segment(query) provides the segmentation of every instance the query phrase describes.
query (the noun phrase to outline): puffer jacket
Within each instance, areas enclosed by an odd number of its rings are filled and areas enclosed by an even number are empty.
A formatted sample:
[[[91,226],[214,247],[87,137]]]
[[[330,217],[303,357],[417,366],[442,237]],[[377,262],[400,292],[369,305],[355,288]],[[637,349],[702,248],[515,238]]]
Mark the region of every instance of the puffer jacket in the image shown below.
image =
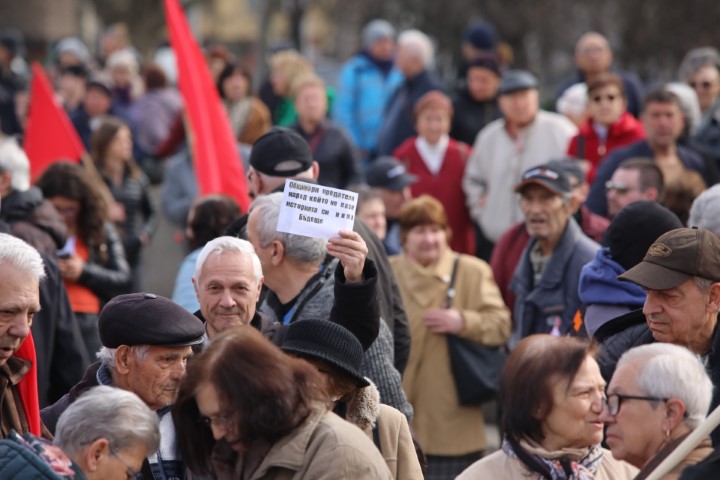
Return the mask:
[[[130,268],[126,259],[124,249],[119,236],[111,223],[107,222],[103,226],[106,239],[102,246],[88,245],[89,257],[77,282],[93,291],[100,299],[103,304],[118,294],[128,293],[130,286]],[[102,257],[101,252],[105,253],[106,261]]]

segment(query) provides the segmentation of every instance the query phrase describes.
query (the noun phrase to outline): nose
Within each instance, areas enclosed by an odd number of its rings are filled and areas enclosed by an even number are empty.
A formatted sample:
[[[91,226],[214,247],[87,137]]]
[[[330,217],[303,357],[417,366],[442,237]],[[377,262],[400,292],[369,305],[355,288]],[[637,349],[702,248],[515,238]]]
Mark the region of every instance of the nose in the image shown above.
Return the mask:
[[[213,436],[214,440],[219,440],[224,438],[227,432],[225,427],[224,424],[214,422],[212,423],[211,424],[211,429]]]
[[[610,416],[609,410],[604,401],[602,405],[599,418],[600,421],[606,424],[614,422],[614,418],[611,414]]]
[[[24,339],[29,335],[30,331],[31,317],[28,317],[26,312],[22,312],[14,317],[7,331],[8,335],[19,338]]]
[[[170,378],[173,380],[181,380],[186,374],[186,360],[181,360],[172,366],[170,373]]]
[[[643,308],[643,314],[647,316],[652,314],[659,313],[661,310],[659,303],[655,301],[656,294],[654,291],[648,290],[647,293],[647,297],[644,303]]]
[[[220,305],[225,308],[231,308],[235,306],[235,301],[232,295],[231,294],[231,290],[226,288],[225,290],[224,288],[222,295]]]

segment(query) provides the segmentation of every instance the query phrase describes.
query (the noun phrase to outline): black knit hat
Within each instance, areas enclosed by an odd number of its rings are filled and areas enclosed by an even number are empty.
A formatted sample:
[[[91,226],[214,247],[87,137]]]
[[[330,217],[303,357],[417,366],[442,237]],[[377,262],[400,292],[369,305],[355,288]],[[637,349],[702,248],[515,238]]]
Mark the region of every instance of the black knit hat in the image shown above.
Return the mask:
[[[292,177],[309,169],[313,163],[313,157],[308,143],[297,133],[291,129],[280,127],[274,127],[257,139],[251,150],[249,164],[258,171],[266,175],[278,177]]]
[[[202,321],[170,299],[150,293],[134,293],[116,296],[105,305],[100,313],[98,321],[99,333],[102,345],[108,348],[116,348],[122,345],[187,346],[202,343],[205,331]]]
[[[348,329],[330,321],[322,320],[305,320],[294,322],[288,327],[285,338],[281,346],[285,352],[296,354],[303,357],[307,357],[325,361],[336,367],[354,379],[358,387],[365,387],[369,384],[360,371],[363,360],[363,351],[361,343]]]
[[[641,262],[649,248],[657,238],[669,231],[682,227],[682,223],[673,212],[653,201],[636,201],[628,205],[618,212],[611,222],[604,236],[604,243],[609,249],[611,257],[626,270],[628,270]]]

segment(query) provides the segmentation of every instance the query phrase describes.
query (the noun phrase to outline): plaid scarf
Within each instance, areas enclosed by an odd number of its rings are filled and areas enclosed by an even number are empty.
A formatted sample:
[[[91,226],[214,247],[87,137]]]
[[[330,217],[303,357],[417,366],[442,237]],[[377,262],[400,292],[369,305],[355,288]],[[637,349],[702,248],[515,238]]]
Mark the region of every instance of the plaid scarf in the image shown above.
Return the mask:
[[[548,468],[551,480],[593,480],[598,470],[602,460],[603,452],[599,444],[588,449],[583,453],[578,455],[581,449],[568,449],[568,455],[562,455],[561,452],[550,452],[554,458],[549,458],[541,453],[537,448],[533,448],[521,441],[523,448],[536,460]],[[502,445],[502,450],[510,457],[519,461],[518,457],[509,441],[504,439]]]

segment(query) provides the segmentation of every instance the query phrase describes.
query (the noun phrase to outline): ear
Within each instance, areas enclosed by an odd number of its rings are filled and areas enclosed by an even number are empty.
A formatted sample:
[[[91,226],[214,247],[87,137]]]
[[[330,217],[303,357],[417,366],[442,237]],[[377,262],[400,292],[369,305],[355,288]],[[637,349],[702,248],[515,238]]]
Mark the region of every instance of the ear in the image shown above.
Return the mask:
[[[707,308],[710,313],[717,313],[720,309],[720,282],[716,282],[711,285],[709,291],[708,307]]]
[[[193,275],[191,279],[194,289],[196,296],[198,295],[198,291],[199,287],[198,286],[198,282],[196,282],[196,279],[194,275]]]
[[[131,354],[130,351],[130,347],[126,345],[122,345],[117,348],[115,358],[115,370],[118,374],[125,375],[129,374],[129,363]]]
[[[686,410],[685,406],[681,400],[676,398],[671,398],[665,403],[666,413],[662,423],[664,430],[672,430],[682,422]]]
[[[110,448],[108,440],[104,438],[99,438],[90,444],[82,455],[89,472],[94,472],[98,471],[105,458],[110,455]]]
[[[313,161],[312,168],[312,179],[316,181],[318,180],[320,168],[319,165],[317,161]]]
[[[279,240],[273,240],[270,246],[271,248],[271,259],[272,265],[279,265],[285,257],[284,250],[284,246]]]
[[[262,288],[262,286],[264,282],[264,276],[262,276],[258,282],[257,289],[258,291],[258,295],[260,295]]]

